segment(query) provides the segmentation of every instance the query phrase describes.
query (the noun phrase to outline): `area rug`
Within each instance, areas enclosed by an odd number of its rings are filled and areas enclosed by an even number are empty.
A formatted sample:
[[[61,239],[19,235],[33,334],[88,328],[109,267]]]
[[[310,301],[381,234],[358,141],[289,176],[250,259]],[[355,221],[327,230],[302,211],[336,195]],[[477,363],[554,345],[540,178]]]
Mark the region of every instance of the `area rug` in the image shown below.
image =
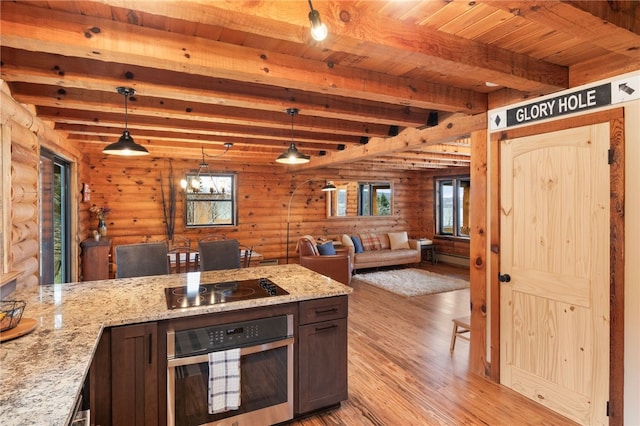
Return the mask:
[[[414,296],[451,291],[470,287],[468,281],[442,275],[419,269],[411,268],[403,269],[357,274],[354,278],[365,283],[381,288],[394,293],[406,296]]]

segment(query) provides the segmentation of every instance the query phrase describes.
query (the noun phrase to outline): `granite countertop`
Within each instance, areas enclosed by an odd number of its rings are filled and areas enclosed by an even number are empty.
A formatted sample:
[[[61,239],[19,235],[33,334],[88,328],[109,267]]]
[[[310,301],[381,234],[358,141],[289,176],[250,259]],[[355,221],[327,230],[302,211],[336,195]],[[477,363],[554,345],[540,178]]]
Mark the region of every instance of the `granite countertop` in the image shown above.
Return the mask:
[[[32,333],[0,344],[0,425],[65,425],[69,423],[75,402],[80,393],[103,327],[123,325],[293,302],[348,294],[352,292],[351,288],[298,265],[279,265],[231,270],[110,280],[41,286],[33,289],[18,289],[10,298],[28,302],[22,318],[34,318],[38,326]],[[202,307],[167,310],[164,288],[185,286],[188,281],[216,282],[260,278],[268,278],[287,291],[288,295],[234,302]]]

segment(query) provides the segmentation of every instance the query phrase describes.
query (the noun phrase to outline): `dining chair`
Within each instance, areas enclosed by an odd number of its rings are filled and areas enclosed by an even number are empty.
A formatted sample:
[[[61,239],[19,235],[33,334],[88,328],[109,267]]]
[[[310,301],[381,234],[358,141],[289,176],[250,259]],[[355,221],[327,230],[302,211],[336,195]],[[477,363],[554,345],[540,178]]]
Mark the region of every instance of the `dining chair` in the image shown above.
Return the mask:
[[[165,242],[155,242],[153,243],[148,243],[119,245],[115,247],[116,265],[116,278],[123,278],[169,274],[168,250]]]
[[[240,254],[241,258],[241,266],[244,268],[248,268],[250,265],[251,259],[253,252],[253,251],[252,247],[244,245],[239,245]]]
[[[182,246],[176,247],[168,251],[168,255],[170,269],[170,273],[174,273],[193,272],[199,270],[199,253],[198,251],[187,246]]]
[[[200,270],[204,271],[241,268],[241,264],[239,244],[234,238],[229,240],[199,241],[198,247],[200,258]]]
[[[182,247],[190,248],[191,246],[191,239],[181,236],[174,236],[171,240],[167,240],[167,244],[170,251],[176,248],[184,248]]]

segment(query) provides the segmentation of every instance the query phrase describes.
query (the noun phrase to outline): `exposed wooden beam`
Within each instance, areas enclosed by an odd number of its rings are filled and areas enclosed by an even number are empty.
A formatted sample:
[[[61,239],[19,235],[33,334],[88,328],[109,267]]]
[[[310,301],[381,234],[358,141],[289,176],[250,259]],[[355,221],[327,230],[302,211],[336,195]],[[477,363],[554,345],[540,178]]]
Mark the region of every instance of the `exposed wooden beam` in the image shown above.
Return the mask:
[[[431,111],[419,108],[333,96],[326,94],[311,94],[293,89],[227,81],[220,78],[213,86],[210,79],[200,76],[192,76],[186,80],[173,72],[157,70],[123,64],[112,64],[107,68],[98,61],[78,58],[70,58],[47,53],[28,52],[4,47],[2,50],[2,58],[7,61],[0,69],[2,78],[9,82],[18,82],[74,88],[110,93],[114,93],[116,87],[126,84],[136,89],[139,95],[178,100],[186,102],[213,103],[230,107],[247,108],[266,111],[281,112],[290,107],[296,107],[305,114],[319,117],[360,121],[405,127],[419,127],[425,124]],[[20,67],[11,64],[11,58],[19,56]],[[124,82],[122,75],[132,75],[134,79]],[[87,67],[92,69],[91,75],[86,73]]]
[[[3,26],[0,40],[2,45],[25,50],[37,50],[74,57],[90,58],[106,62],[116,62],[205,76],[248,82],[254,82],[308,91],[418,107],[471,114],[486,111],[487,99],[485,94],[437,84],[342,66],[329,66],[322,62],[198,38],[143,27],[117,23],[113,21],[86,17],[13,3],[2,7]],[[24,16],[30,16],[29,23],[24,23]]]
[[[322,20],[331,28],[331,35],[322,44],[325,48],[366,57],[372,44],[391,55],[404,54],[408,63],[426,63],[435,73],[454,74],[467,78],[476,74],[478,81],[492,81],[504,86],[547,93],[568,87],[568,69],[477,42],[464,39],[428,28],[409,24],[387,18],[379,13],[379,4],[372,2],[326,2],[318,1],[313,7],[321,12]],[[310,38],[306,18],[309,10],[304,2],[291,2],[287,3],[263,2],[250,3],[242,2],[190,2],[188,7],[180,7],[164,2],[148,2],[141,8],[149,13],[189,20],[200,20],[212,25],[219,25],[241,31],[248,31],[297,43],[308,43]],[[129,8],[127,0],[104,0],[110,5]],[[263,19],[260,25],[250,24],[243,18],[247,14]],[[281,8],[287,7],[286,14]],[[511,67],[503,67],[508,62]]]
[[[487,115],[484,113],[473,116],[466,116],[460,115],[452,117],[440,123],[436,126],[423,129],[406,129],[396,136],[389,138],[371,138],[367,145],[357,146],[352,146],[342,151],[327,154],[326,156],[315,158],[309,163],[297,166],[296,168],[305,170],[323,167],[329,167],[350,162],[354,162],[403,151],[417,149],[427,145],[438,144],[456,139],[469,134],[474,130],[487,129]]]

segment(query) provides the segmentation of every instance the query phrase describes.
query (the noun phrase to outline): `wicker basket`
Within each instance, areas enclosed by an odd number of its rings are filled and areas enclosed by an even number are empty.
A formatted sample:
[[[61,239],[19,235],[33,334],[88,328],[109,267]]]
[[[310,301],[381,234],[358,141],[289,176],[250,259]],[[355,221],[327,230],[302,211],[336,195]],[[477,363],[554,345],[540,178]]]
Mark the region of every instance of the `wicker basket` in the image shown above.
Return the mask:
[[[26,305],[25,301],[0,301],[0,333],[11,329],[15,327],[19,324]]]

